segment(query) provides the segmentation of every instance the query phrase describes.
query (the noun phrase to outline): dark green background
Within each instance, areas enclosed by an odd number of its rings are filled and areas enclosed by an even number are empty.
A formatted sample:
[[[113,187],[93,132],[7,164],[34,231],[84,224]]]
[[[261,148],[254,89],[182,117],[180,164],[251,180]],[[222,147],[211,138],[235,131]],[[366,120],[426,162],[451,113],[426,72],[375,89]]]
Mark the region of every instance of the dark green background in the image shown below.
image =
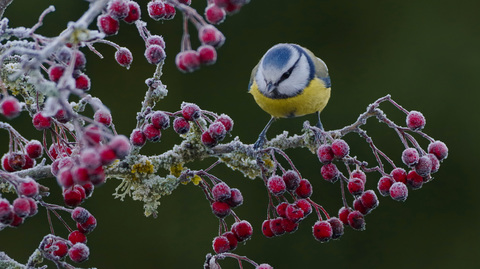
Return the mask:
[[[164,35],[167,45],[167,57],[163,80],[169,90],[169,96],[158,105],[159,110],[177,111],[182,101],[196,102],[203,109],[229,114],[235,121],[233,135],[251,144],[268,119],[246,91],[251,69],[269,47],[280,42],[293,42],[307,47],[328,64],[333,86],[332,97],[322,116],[325,129],[335,129],[352,123],[368,104],[388,93],[407,109],[422,111],[427,119],[425,132],[449,145],[449,156],[432,182],[417,191],[411,191],[406,203],[399,203],[387,198],[380,198],[380,207],[366,217],[367,231],[358,232],[348,228],[341,240],[322,244],[314,240],[310,229],[315,221],[314,214],[303,221],[296,233],[271,239],[263,238],[259,228],[265,217],[267,195],[261,181],[246,179],[222,166],[211,171],[230,185],[241,189],[246,202],[235,213],[253,223],[255,232],[252,240],[237,248],[236,253],[247,256],[258,262],[268,262],[276,268],[423,268],[472,268],[479,265],[479,257],[478,166],[479,159],[478,124],[480,23],[478,12],[480,5],[478,1],[322,1],[254,0],[218,27],[228,39],[219,51],[217,63],[191,74],[182,74],[174,67],[174,58],[180,47],[181,17],[179,13],[173,21],[156,22],[146,17],[146,1],[140,3],[151,33]],[[216,218],[212,214],[202,192],[192,185],[180,186],[171,196],[162,198],[158,219],[144,218],[141,202],[114,200],[111,195],[118,182],[113,181],[95,190],[94,196],[83,204],[98,218],[99,226],[87,239],[91,252],[90,259],[82,267],[95,266],[101,268],[201,268],[205,254],[212,251],[211,242],[218,229]],[[145,92],[144,80],[152,74],[154,67],[146,63],[143,54],[144,46],[133,25],[122,24],[119,35],[108,39],[131,49],[134,55],[133,67],[128,71],[116,65],[113,58],[114,50],[106,45],[96,45],[97,49],[106,57],[102,60],[84,48],[88,59],[87,73],[92,79],[91,94],[100,97],[111,109],[118,132],[128,135],[135,124],[135,115]],[[53,2],[58,10],[47,17],[39,33],[51,36],[57,35],[69,20],[76,20],[88,6],[85,1],[51,1],[15,0],[5,14],[10,20],[10,26],[32,26],[43,9]],[[0,249],[21,262],[25,262],[43,236],[49,232],[45,211],[41,211],[18,229],[6,229],[0,232]],[[305,177],[310,179],[314,186],[313,198],[335,216],[341,202],[338,184],[332,185],[320,178],[318,159],[306,150],[287,151]],[[402,147],[394,133],[373,119],[366,127],[376,143],[398,163]],[[181,140],[170,128],[158,144],[149,143],[142,152],[148,154],[159,154]],[[270,137],[284,129],[298,133],[304,120],[314,121],[313,115],[301,118],[282,120],[274,124],[269,133]],[[357,135],[349,135],[344,138],[350,143],[351,154],[371,161],[371,151]],[[30,119],[23,114],[14,124],[29,138],[40,138],[29,123]],[[392,119],[403,125],[404,115],[387,104],[382,106]],[[53,180],[43,180],[52,188],[53,196],[46,200],[59,202],[59,189]],[[0,133],[2,153],[8,149],[6,131]],[[376,188],[377,175],[370,175],[367,184],[368,188]],[[193,0],[193,4],[202,14],[206,1]],[[231,258],[221,263],[226,268],[239,268]],[[66,230],[55,220],[57,234],[66,236]],[[211,159],[190,167],[205,168],[215,160]],[[191,31],[193,43],[197,47],[196,32]]]

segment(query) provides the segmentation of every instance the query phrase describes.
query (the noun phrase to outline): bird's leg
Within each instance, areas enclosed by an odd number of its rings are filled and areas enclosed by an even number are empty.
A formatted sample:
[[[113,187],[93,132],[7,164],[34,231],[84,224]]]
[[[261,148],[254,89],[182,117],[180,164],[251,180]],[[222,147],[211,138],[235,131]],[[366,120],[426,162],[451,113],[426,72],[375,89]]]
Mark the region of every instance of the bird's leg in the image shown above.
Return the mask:
[[[320,113],[321,112],[317,111],[318,119],[318,123],[316,124],[316,128],[317,126],[320,130],[324,131],[323,125],[322,125],[320,117]]]
[[[266,140],[266,133],[269,128],[275,119],[276,118],[272,116],[271,118],[260,134],[258,138],[253,147],[254,147],[255,151],[256,150],[260,148],[265,144]]]

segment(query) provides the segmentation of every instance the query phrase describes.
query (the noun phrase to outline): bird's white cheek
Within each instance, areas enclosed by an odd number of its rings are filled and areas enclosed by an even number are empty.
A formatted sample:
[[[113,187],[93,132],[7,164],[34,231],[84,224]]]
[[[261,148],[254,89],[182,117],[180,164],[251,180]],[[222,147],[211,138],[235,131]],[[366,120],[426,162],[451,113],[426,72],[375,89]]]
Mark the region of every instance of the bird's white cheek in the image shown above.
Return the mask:
[[[265,92],[266,88],[266,83],[264,78],[261,74],[260,72],[257,72],[255,79],[256,82],[258,86],[259,90],[259,91],[264,92]]]

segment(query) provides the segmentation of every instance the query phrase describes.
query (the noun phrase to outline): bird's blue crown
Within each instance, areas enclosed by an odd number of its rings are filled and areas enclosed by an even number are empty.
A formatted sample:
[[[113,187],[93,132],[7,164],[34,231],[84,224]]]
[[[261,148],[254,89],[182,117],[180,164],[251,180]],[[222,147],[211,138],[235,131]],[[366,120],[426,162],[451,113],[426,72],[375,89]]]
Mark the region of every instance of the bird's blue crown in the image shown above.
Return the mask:
[[[263,68],[266,69],[273,67],[277,69],[282,69],[292,56],[292,51],[289,47],[285,46],[277,46],[268,51],[265,55],[263,61]]]

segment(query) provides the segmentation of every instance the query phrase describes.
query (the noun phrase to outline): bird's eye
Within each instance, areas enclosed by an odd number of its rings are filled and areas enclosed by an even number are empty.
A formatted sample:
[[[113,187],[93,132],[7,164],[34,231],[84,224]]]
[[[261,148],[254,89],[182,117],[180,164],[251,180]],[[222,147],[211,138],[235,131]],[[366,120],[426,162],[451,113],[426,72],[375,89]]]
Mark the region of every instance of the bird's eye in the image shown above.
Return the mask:
[[[292,72],[293,71],[289,70],[283,74],[281,78],[282,81],[288,78],[290,77],[288,76],[290,76]]]

